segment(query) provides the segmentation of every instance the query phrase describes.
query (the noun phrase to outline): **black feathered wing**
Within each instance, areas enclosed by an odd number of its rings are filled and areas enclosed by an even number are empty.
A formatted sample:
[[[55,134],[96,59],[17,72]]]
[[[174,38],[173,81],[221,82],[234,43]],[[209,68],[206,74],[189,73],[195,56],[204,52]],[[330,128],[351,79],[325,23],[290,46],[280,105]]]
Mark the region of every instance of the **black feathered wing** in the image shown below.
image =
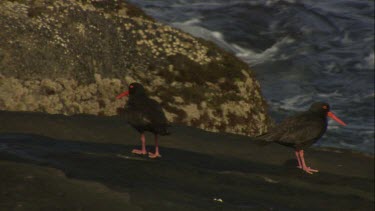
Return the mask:
[[[129,101],[125,107],[124,115],[127,121],[134,127],[138,130],[145,130],[153,132],[158,134],[165,135],[169,134],[168,129],[169,124],[161,107],[159,103],[152,99],[145,97],[143,98],[137,99],[137,101],[133,101],[129,100]]]
[[[311,115],[311,112],[305,112],[298,115],[287,118],[274,128],[265,134],[258,136],[257,139],[268,142],[278,142],[282,144],[289,145],[304,145],[305,143],[312,142],[320,138],[325,131],[326,123],[323,121],[327,121],[325,119],[317,116]]]

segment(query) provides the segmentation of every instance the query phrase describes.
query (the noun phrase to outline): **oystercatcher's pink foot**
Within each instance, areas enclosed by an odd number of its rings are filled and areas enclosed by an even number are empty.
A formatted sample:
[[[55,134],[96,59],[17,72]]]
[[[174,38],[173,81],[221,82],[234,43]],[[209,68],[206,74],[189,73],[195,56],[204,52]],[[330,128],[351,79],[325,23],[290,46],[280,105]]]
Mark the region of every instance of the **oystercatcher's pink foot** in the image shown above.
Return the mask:
[[[146,155],[148,153],[146,152],[148,151],[144,150],[133,149],[132,152],[134,154],[142,155]]]
[[[142,142],[141,150],[137,149],[133,149],[132,152],[132,153],[140,155],[145,155],[147,154],[146,147],[146,143],[145,136],[142,132],[141,137],[141,144]]]
[[[312,169],[309,167],[305,167],[307,168],[303,168],[302,170],[309,174],[312,174],[320,171],[313,169]]]
[[[153,158],[152,159],[156,158],[160,158],[162,156],[158,153],[153,153],[149,152],[148,154],[149,158]]]
[[[319,172],[319,170],[310,168],[311,167],[307,167],[302,170],[309,172],[313,172],[316,173],[314,172]]]
[[[149,158],[154,158],[152,159],[156,158],[161,157],[160,153],[159,152],[158,140],[158,136],[159,135],[155,134],[155,153],[153,153],[149,152],[148,155],[149,153]]]
[[[314,172],[318,172],[318,170],[314,169],[311,168],[306,165],[304,158],[304,151],[302,150],[300,150],[297,152],[298,156],[296,157],[300,159],[300,163],[299,163],[301,166],[303,171],[308,172],[306,173],[313,174]]]

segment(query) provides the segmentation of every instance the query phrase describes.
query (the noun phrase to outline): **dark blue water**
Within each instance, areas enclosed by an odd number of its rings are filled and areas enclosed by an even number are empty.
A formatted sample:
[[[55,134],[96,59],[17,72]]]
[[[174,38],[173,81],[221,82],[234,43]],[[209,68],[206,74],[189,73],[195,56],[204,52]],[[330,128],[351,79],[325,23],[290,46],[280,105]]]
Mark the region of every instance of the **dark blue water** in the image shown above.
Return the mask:
[[[141,7],[150,15],[160,21],[192,34],[212,41],[246,61],[256,73],[261,83],[263,93],[270,106],[270,113],[273,118],[279,121],[286,116],[298,111],[306,110],[313,101],[324,101],[330,103],[333,112],[349,125],[345,127],[339,126],[336,122],[330,121],[328,131],[324,137],[317,145],[353,149],[374,154],[374,0],[306,0],[302,1],[292,0],[162,0],[129,0],[133,3]]]

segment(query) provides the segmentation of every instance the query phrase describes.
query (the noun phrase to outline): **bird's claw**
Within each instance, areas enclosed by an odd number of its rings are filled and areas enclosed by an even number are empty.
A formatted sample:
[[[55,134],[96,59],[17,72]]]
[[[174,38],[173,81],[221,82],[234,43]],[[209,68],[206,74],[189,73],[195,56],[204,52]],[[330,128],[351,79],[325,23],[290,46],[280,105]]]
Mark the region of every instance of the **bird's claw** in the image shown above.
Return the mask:
[[[147,151],[143,150],[133,149],[132,152],[134,154],[142,155],[146,155],[147,153]]]
[[[318,170],[310,168],[311,167],[306,167],[302,169],[304,170],[302,171],[305,171],[307,173],[312,174],[320,171],[318,171]]]
[[[311,167],[307,167],[307,171],[308,170],[312,172],[319,172],[319,170],[310,168]]]
[[[152,159],[157,158],[161,157],[162,156],[158,153],[153,153],[149,152],[148,154],[149,158],[154,158]]]

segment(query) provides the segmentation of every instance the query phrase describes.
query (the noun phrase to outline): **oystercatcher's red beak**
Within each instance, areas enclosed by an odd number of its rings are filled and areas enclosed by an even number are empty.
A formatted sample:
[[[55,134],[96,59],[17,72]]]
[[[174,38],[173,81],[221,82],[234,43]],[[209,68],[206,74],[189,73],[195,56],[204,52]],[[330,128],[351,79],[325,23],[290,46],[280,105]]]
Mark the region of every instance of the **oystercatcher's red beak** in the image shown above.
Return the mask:
[[[345,123],[331,112],[328,112],[327,115],[328,116],[340,124],[344,126],[346,126],[346,123]]]
[[[129,91],[126,91],[122,93],[115,97],[118,99],[123,98],[121,97],[128,96],[129,95]]]

